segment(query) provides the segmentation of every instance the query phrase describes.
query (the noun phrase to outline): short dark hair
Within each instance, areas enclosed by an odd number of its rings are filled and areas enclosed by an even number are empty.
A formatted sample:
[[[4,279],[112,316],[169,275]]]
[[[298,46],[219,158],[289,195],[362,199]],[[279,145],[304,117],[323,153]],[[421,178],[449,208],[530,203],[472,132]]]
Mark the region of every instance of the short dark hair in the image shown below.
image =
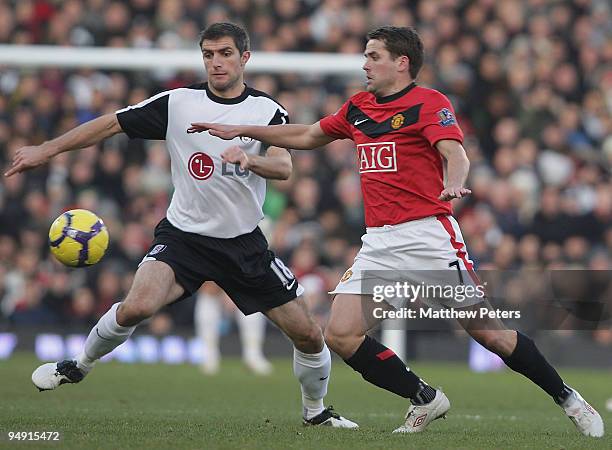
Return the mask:
[[[218,23],[213,23],[200,33],[200,38],[199,45],[201,49],[204,40],[217,40],[223,37],[231,37],[233,40],[240,54],[242,54],[249,49],[250,44],[248,35],[245,29],[235,24],[226,22],[220,22]]]
[[[424,48],[422,40],[414,28],[410,27],[383,26],[373,30],[367,34],[368,41],[373,39],[383,41],[386,48],[394,59],[403,55],[408,56],[410,63],[409,70],[412,78],[416,78],[423,64],[424,56]]]

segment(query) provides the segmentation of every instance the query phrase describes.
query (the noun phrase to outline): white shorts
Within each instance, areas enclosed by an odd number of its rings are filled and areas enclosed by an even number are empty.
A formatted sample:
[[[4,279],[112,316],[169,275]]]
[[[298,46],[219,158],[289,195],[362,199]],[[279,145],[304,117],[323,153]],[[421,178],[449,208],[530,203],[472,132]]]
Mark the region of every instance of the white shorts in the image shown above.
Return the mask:
[[[456,308],[470,306],[484,301],[484,291],[473,269],[473,264],[468,255],[459,226],[455,219],[449,215],[438,215],[394,225],[385,225],[381,227],[367,228],[366,234],[362,237],[362,247],[356,257],[353,266],[347,270],[334,290],[330,294],[350,294],[373,295],[379,299],[384,295],[384,300],[397,308],[406,305],[406,301],[416,301],[410,297],[418,296],[418,300],[430,305],[441,305]],[[404,283],[412,285],[419,290],[406,290]],[[396,286],[401,283],[397,290],[385,286]],[[465,296],[466,290],[471,292]]]

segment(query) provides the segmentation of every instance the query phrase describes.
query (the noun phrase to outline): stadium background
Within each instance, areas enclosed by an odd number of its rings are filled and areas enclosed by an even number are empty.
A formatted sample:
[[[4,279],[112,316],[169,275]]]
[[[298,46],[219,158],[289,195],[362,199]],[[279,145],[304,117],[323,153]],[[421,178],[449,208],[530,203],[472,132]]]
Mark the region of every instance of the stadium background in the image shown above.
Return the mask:
[[[574,268],[606,270],[610,268],[612,195],[609,172],[612,155],[612,49],[610,5],[605,1],[481,0],[470,2],[455,0],[404,2],[397,0],[290,0],[166,1],[136,0],[0,1],[0,43],[139,48],[192,49],[197,46],[198,32],[211,22],[230,20],[247,26],[253,51],[362,53],[366,31],[380,24],[414,25],[424,39],[428,59],[417,81],[422,85],[439,89],[450,97],[466,137],[465,146],[472,164],[469,183],[474,195],[454,204],[472,258],[480,269]],[[33,348],[33,336],[53,331],[63,336],[88,330],[110,305],[125,294],[136,267],[150,243],[154,226],[163,216],[171,194],[168,157],[163,142],[130,141],[121,134],[93,148],[61,155],[47,167],[2,180],[0,190],[0,344],[7,357],[13,344]],[[364,226],[359,181],[351,141],[336,141],[320,152],[294,152],[294,173],[288,182],[269,182],[264,228],[274,250],[286,261],[305,285],[310,306],[324,323],[329,301],[326,291],[334,286],[357,252]],[[0,163],[5,168],[18,147],[45,141],[79,124],[165,90],[201,81],[204,71],[170,71],[161,59],[152,71],[0,67]],[[289,111],[293,123],[311,123],[337,110],[345,99],[363,87],[363,76],[247,74],[248,83],[275,96]],[[46,235],[49,224],[63,210],[76,207],[91,209],[103,217],[111,233],[111,247],[103,263],[86,270],[69,270],[57,264],[47,252]],[[544,349],[556,348],[552,361],[607,366],[611,365],[612,330],[541,332]],[[193,334],[193,300],[166,309],[140,328],[139,333],[157,336]],[[411,357],[427,356],[466,357],[467,340],[448,333],[411,333]],[[290,346],[270,330],[278,352],[289,354]],[[52,335],[45,345],[49,360],[64,343],[54,344]],[[580,360],[571,359],[567,348],[579,349]],[[232,324],[226,330],[232,340]]]

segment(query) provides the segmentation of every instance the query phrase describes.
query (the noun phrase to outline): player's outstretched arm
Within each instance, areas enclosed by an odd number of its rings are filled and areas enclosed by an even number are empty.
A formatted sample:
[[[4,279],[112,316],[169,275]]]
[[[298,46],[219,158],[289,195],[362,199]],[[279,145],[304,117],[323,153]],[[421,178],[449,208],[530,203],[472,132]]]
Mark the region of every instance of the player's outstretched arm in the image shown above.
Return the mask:
[[[468,174],[470,164],[465,151],[462,145],[458,141],[449,139],[444,139],[436,142],[436,147],[447,161],[447,172],[445,188],[441,193],[439,197],[440,200],[447,201],[457,198],[461,198],[470,194],[472,191],[464,187]]]
[[[58,154],[67,151],[88,147],[97,143],[104,139],[122,131],[121,127],[117,119],[116,114],[110,113],[83,124],[52,140],[37,146],[27,146],[19,149],[15,154],[10,168],[4,175],[8,177],[14,174],[28,170],[46,163],[53,157]]]
[[[292,168],[291,154],[285,149],[273,146],[268,148],[265,156],[255,155],[250,155],[245,152],[238,146],[233,146],[226,149],[220,154],[223,161],[240,165],[241,170],[250,170],[264,178],[270,179],[287,180],[291,174]]]
[[[336,139],[325,134],[318,123],[310,125],[294,124],[263,126],[239,125],[227,125],[211,123],[192,123],[186,132],[191,133],[207,131],[212,135],[226,140],[230,140],[239,136],[248,137],[277,147],[304,150],[314,149],[325,145]]]

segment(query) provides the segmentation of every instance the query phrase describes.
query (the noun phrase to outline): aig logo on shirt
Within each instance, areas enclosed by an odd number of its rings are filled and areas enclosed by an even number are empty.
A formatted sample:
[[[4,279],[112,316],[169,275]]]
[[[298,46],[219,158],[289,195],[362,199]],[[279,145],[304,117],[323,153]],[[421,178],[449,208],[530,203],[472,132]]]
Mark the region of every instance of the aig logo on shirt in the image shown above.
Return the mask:
[[[379,172],[397,172],[397,164],[395,142],[380,142],[378,143],[374,143],[358,144],[357,147],[360,173]]]

